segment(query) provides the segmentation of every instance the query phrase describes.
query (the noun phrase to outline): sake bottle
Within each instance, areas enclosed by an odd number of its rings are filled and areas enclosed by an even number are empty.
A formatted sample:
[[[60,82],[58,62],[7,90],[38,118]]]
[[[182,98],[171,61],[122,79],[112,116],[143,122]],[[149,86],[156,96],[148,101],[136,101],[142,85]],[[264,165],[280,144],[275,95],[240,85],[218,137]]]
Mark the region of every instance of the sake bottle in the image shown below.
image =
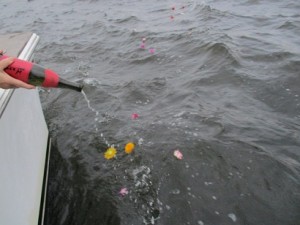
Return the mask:
[[[43,67],[37,64],[27,61],[15,58],[13,62],[6,68],[4,70],[7,74],[13,77],[26,83],[33,84],[31,85],[52,88],[65,88],[75,90],[81,92],[83,87],[82,85],[61,78],[58,74],[51,70]],[[0,61],[8,57],[8,56],[0,54]]]

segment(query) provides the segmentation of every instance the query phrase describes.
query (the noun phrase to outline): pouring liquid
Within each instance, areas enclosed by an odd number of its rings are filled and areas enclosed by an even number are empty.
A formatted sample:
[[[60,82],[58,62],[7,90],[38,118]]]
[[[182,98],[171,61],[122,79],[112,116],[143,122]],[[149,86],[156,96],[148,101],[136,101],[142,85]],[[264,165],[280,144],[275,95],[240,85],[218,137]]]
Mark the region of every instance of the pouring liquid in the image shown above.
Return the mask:
[[[97,123],[99,120],[99,111],[98,111],[94,108],[91,106],[90,101],[87,96],[85,92],[82,89],[81,93],[83,94],[84,98],[87,103],[88,108],[93,112],[95,113],[95,119],[94,119],[96,123],[95,122],[94,128],[95,126],[95,130],[98,134],[99,130],[97,124]],[[104,142],[107,146],[108,147],[110,147],[114,145],[110,145],[110,144],[107,140],[103,134],[104,133],[100,133],[100,136]]]

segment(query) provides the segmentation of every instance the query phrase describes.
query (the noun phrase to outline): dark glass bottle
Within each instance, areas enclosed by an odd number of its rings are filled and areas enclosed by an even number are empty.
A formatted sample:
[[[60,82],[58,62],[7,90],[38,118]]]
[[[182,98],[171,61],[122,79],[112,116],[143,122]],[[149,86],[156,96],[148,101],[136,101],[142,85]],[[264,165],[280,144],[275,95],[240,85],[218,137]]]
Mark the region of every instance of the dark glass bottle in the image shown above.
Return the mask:
[[[45,68],[37,64],[27,61],[15,58],[13,63],[10,64],[5,70],[6,73],[15,78],[24,82],[37,86],[45,87],[50,88],[65,88],[75,90],[81,92],[83,87],[82,85],[66,80],[62,78],[57,74],[53,71]],[[0,61],[9,57],[4,55],[0,55]]]

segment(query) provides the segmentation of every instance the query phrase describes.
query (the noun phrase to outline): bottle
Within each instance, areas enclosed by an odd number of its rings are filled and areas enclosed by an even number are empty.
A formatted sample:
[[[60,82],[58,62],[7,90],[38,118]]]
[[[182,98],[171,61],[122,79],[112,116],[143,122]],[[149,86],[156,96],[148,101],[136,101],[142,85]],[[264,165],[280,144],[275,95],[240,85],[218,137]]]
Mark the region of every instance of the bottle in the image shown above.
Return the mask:
[[[17,79],[35,86],[49,87],[64,88],[75,90],[81,92],[83,87],[82,85],[66,80],[62,78],[57,74],[53,71],[45,68],[37,64],[27,61],[15,58],[13,63],[12,63],[6,68],[4,70],[7,74]],[[0,54],[0,61],[9,57],[5,55]]]

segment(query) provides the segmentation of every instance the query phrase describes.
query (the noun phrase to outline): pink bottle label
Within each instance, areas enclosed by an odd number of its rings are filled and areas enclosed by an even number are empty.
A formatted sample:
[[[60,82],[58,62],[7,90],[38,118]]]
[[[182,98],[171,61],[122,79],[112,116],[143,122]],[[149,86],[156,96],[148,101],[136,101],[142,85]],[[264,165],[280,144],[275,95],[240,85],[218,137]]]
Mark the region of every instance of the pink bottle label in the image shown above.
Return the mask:
[[[32,67],[32,63],[27,61],[22,60],[15,58],[13,63],[8,66],[4,71],[11,76],[15,78],[24,82],[28,83],[28,78]],[[7,58],[9,57],[5,55],[4,55],[0,58],[0,60]]]
[[[59,76],[55,73],[52,71],[48,69],[45,69],[44,74],[45,72],[45,78],[43,83],[42,84],[43,87],[57,87],[59,82]]]

